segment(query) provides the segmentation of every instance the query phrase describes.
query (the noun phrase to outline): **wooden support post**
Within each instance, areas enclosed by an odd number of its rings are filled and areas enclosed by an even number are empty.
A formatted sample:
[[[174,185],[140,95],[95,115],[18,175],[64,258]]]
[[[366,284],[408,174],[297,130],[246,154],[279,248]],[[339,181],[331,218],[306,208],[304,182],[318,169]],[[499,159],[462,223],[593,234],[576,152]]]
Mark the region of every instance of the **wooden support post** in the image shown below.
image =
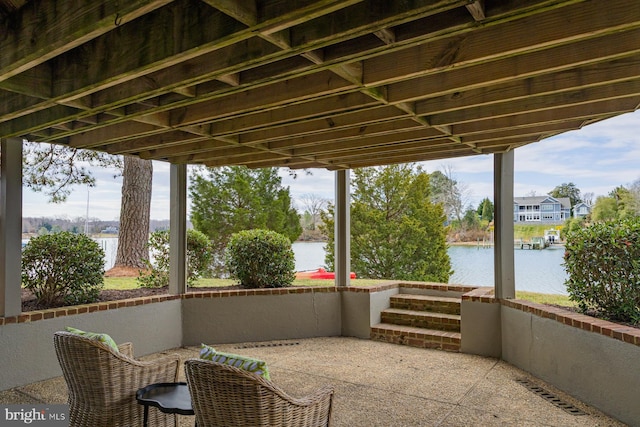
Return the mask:
[[[503,299],[510,299],[515,298],[514,236],[514,219],[513,215],[514,205],[513,197],[514,177],[514,151],[494,154],[494,231],[495,235],[494,256],[494,267],[495,297]]]
[[[0,139],[0,274],[0,316],[5,317],[19,315],[21,311],[21,243],[22,221],[22,140],[18,138]]]
[[[187,186],[187,168],[185,164],[171,164],[170,169],[170,262],[169,293],[174,294],[182,294],[187,292],[187,258],[186,254],[187,246],[187,204],[186,200]]]
[[[335,214],[334,218],[335,222],[335,252],[335,258],[334,262],[335,268],[335,282],[336,286],[350,286],[350,177],[349,170],[340,170],[335,172]]]

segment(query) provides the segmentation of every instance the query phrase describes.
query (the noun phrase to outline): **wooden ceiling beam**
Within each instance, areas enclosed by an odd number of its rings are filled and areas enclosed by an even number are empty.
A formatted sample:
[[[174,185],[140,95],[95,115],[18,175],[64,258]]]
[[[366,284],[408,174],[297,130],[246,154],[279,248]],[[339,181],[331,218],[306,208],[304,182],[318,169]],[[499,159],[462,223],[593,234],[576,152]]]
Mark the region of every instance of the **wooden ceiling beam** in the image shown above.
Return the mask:
[[[484,0],[476,0],[472,1],[465,6],[470,14],[471,14],[475,21],[482,21],[486,18]]]
[[[132,31],[119,31],[116,36],[109,32],[99,39],[87,43],[88,47],[83,46],[82,52],[69,55],[65,64],[65,55],[56,58],[56,70],[63,70],[67,74],[54,75],[44,87],[55,88],[55,92],[51,95],[52,101],[59,102],[79,97],[123,83],[157,70],[163,69],[208,52],[221,49],[234,43],[253,37],[254,33],[243,26],[233,26],[234,21],[206,6],[198,8],[181,4],[189,0],[183,0],[171,5],[154,14],[144,16],[133,25],[122,26]],[[302,17],[309,19],[347,5],[352,2],[339,2],[335,0],[310,2],[304,7],[296,9],[257,25],[258,28],[286,27],[298,23]],[[166,44],[167,38],[162,28],[184,28],[179,32],[180,43],[174,46]],[[34,93],[39,86],[32,84],[24,84],[24,92]],[[80,56],[84,54],[94,56],[100,51],[101,63]],[[84,68],[80,74],[75,71],[79,63]],[[119,49],[106,49],[105,46],[119,46]],[[140,51],[148,53],[145,57],[139,56]],[[138,61],[130,61],[131,57],[137,57]],[[137,50],[128,53],[126,48]],[[71,73],[75,78],[65,77]],[[203,33],[202,28],[209,31]],[[96,64],[94,69],[89,68]],[[172,90],[180,88],[167,88]]]
[[[478,133],[482,133],[504,129],[511,129],[564,122],[569,121],[587,120],[599,116],[609,116],[613,114],[620,114],[628,112],[635,111],[637,104],[637,96],[633,97],[601,101],[588,104],[547,110],[530,113],[524,113],[493,119],[480,120],[473,122],[465,123],[454,125],[454,131],[458,135]]]
[[[377,106],[380,104],[359,93],[349,93],[351,94],[314,99],[300,104],[281,107],[274,110],[260,111],[241,116],[221,119],[202,126],[202,132],[213,137],[222,137],[234,135],[243,131],[281,125],[294,121],[298,122],[317,117],[320,111],[329,114],[336,114],[347,111]],[[95,129],[81,134],[69,136],[69,144],[73,146],[88,146],[96,141],[105,139],[110,129],[117,129],[120,124],[114,124],[104,130]],[[135,139],[138,135],[133,131],[129,139]],[[110,142],[117,143],[117,141],[109,139]],[[158,129],[159,133],[167,130]],[[128,150],[130,148],[122,147],[122,149]],[[145,148],[144,143],[141,148]],[[128,138],[119,138],[123,140]]]
[[[312,0],[260,2],[256,0],[176,0],[81,43],[0,82],[0,137],[21,136],[69,145],[174,162],[226,165],[344,168],[508,151],[566,130],[639,108],[640,80],[636,71],[640,63],[640,5],[630,0],[612,0],[608,3],[578,0],[507,0],[500,2],[457,0],[421,0],[410,2]]]
[[[132,0],[125,2],[117,0],[109,0],[98,2],[91,0],[75,0],[71,9],[66,3],[45,0],[30,0],[11,16],[13,31],[5,31],[0,41],[0,76],[1,82],[35,67],[55,57],[73,49],[112,30],[116,26],[136,19],[168,3],[173,0]]]
[[[378,15],[371,15],[367,12],[371,7],[369,4],[362,7],[359,13],[351,12],[351,13],[360,17],[366,17],[365,21],[359,18],[356,22],[361,26],[356,29],[352,27],[353,23],[350,19],[341,19],[339,24],[335,24],[331,26],[332,30],[336,27],[338,32],[329,38],[324,34],[318,35],[319,39],[313,39],[309,40],[311,34],[305,34],[305,44],[295,47],[299,51],[283,52],[274,51],[277,55],[294,55],[298,53],[306,52],[311,49],[316,49],[321,46],[355,37],[358,34],[363,34],[375,27],[379,22],[374,20],[382,17],[386,17],[385,23],[392,25],[402,22],[412,16],[427,16],[435,13],[440,10],[455,7],[463,3],[461,0],[442,0],[434,4],[429,2],[427,5],[415,10],[408,8],[405,14],[396,15],[400,11],[394,6],[386,12],[381,14],[378,7]],[[119,102],[123,99],[128,99],[131,103],[142,96],[155,96],[149,93],[141,95],[137,84],[133,84],[128,96],[119,89],[118,92],[120,97],[113,101]],[[91,84],[84,93],[80,94],[80,88],[77,89],[76,97],[86,96],[87,94],[97,92],[101,89],[108,90],[113,86],[113,79],[108,84],[101,86],[96,82]],[[244,55],[242,49],[230,47],[231,42],[225,42],[215,46],[216,51],[227,48],[231,51],[238,52],[242,55]],[[173,86],[160,88],[157,84],[156,90],[175,90],[185,83],[183,75],[179,84],[176,80]],[[126,79],[119,79],[119,86],[126,85],[133,81],[138,80],[133,75],[129,74]],[[235,42],[244,42],[249,36],[243,33],[234,37]],[[160,72],[175,63],[175,60],[171,61],[163,61],[164,68],[157,71]],[[200,77],[199,80],[216,78],[216,75],[209,74]],[[208,53],[206,48],[201,46],[198,51],[199,56]],[[199,68],[190,64],[185,67],[186,70],[196,70]],[[172,71],[167,74],[172,76],[185,74]],[[98,99],[94,99],[94,108],[100,108]],[[273,61],[278,57],[266,57],[262,60]],[[343,7],[348,5],[352,2],[337,2]],[[194,79],[187,81],[190,85],[198,81],[195,76]],[[152,81],[159,81],[159,76],[151,77]],[[145,69],[145,75],[150,76],[149,72],[154,70]],[[100,106],[103,108],[112,108],[117,105],[114,104],[109,106]],[[247,57],[243,56],[243,62],[239,65],[243,67]],[[163,25],[153,25],[153,27],[166,27]],[[194,58],[187,58],[187,63]],[[225,74],[233,71],[225,70]],[[139,27],[134,30],[140,32]],[[255,27],[253,31],[259,31]],[[293,15],[297,16],[294,10]],[[287,20],[281,17],[280,20]],[[325,13],[329,10],[325,8]],[[61,117],[60,121],[65,121]],[[300,15],[304,16],[304,12]],[[308,15],[307,19],[311,19]],[[205,61],[208,63],[212,61]]]
[[[240,135],[240,141],[245,144],[269,142],[312,135],[318,133],[328,132],[347,128],[358,127],[398,120],[403,117],[394,107],[377,105],[368,108],[336,114],[332,114],[319,118],[312,118],[308,120],[302,120],[277,126],[263,127],[259,129],[246,132]]]
[[[258,22],[258,8],[255,0],[203,0],[204,2],[213,7],[220,10],[231,17],[237,20],[245,25],[250,27],[255,26]]]
[[[267,86],[257,88],[251,91],[229,96],[221,99],[189,105],[183,109],[172,112],[172,118],[171,122],[173,126],[183,126],[189,124],[208,122],[213,119],[227,117],[245,113],[273,108],[286,104],[290,104],[305,100],[334,94],[338,92],[351,91],[355,89],[354,85],[328,72],[321,72],[316,75],[297,78]]]
[[[399,81],[398,76],[407,79],[449,68],[453,66],[460,67],[475,63],[486,62],[561,45],[566,45],[628,30],[640,28],[640,2],[631,4],[623,0],[612,0],[605,2],[588,2],[564,7],[562,13],[550,11],[518,19],[499,25],[488,25],[472,33],[437,40],[432,43],[421,44],[364,60],[365,85],[377,85]]]
[[[270,160],[274,161],[275,160],[279,161],[290,158],[291,155],[271,153],[254,153],[256,152],[242,156],[236,156],[229,158],[222,154],[215,156],[211,156],[199,155],[189,156],[190,160],[198,163],[202,163],[209,167],[217,167],[224,166],[228,164],[238,164],[247,165],[253,162],[259,161]],[[172,159],[170,159],[171,163],[176,162]]]
[[[205,136],[201,136],[177,130],[155,135],[128,140],[123,142],[108,144],[93,148],[99,148],[111,154],[128,154],[146,150],[152,150],[158,148],[172,147],[184,144],[190,144],[198,141],[209,140],[212,138]]]
[[[548,135],[576,129],[581,126],[582,120],[578,119],[573,121],[565,121],[554,123],[541,125],[536,123],[534,125],[526,127],[526,126],[516,128],[496,129],[492,129],[482,133],[476,132],[467,134],[461,133],[456,134],[464,141],[476,144],[489,141],[497,141],[506,140],[514,138],[525,137],[529,139],[538,137],[541,135]]]
[[[296,145],[291,145],[292,153],[298,156],[315,156],[328,153],[340,153],[344,154],[351,151],[396,144],[412,143],[416,141],[440,141],[445,140],[449,143],[452,143],[450,139],[441,137],[443,136],[432,129],[413,130],[409,129],[408,131],[383,134],[375,134],[370,137],[366,138],[347,140],[340,142],[330,140],[326,140],[313,146],[299,147]]]
[[[416,78],[387,85],[389,103],[413,101],[445,95],[453,95],[475,89],[521,81],[538,76],[566,71],[579,67],[593,65],[602,69],[607,67],[604,63],[628,57],[636,57],[640,52],[640,47],[636,42],[640,36],[640,29],[608,35],[604,37],[581,41],[571,45],[560,46],[480,64],[468,68],[462,67],[421,76]],[[612,67],[617,67],[617,61]]]
[[[158,148],[144,149],[139,151],[141,157],[154,160],[166,160],[180,156],[186,156],[205,152],[222,151],[237,148],[237,144],[231,144],[209,138],[204,137],[182,142],[180,144],[163,146],[155,146]]]
[[[568,107],[587,104],[604,100],[609,100],[640,95],[640,74],[634,80],[624,81],[594,87],[580,88],[564,92],[547,94],[538,96],[529,96],[525,98],[516,100],[507,100],[489,105],[474,106],[428,116],[428,119],[432,125],[451,125],[480,120],[500,117]]]
[[[460,90],[443,95],[421,99],[415,102],[416,115],[428,115],[451,112],[473,107],[487,106],[508,101],[517,101],[524,100],[529,97],[561,93],[616,83],[637,78],[640,67],[640,56],[636,55],[632,57],[619,59],[605,64],[599,63],[571,69],[505,82],[499,85],[485,86],[467,90]]]
[[[390,141],[436,138],[441,137],[441,133],[434,129],[422,127],[408,120],[402,122],[391,122],[357,128],[353,128],[332,132],[268,143],[267,147],[274,150],[295,148],[298,155],[310,155],[313,151],[340,150],[348,150],[353,147],[367,145],[382,145]]]
[[[413,150],[407,150],[406,152],[388,153],[383,156],[372,157],[371,155],[356,156],[340,159],[341,163],[346,163],[350,169],[365,167],[394,164],[416,162],[443,158],[465,156],[478,155],[468,147],[452,144],[431,150],[423,150],[419,149]],[[330,165],[326,168],[330,170],[342,169],[343,166]]]
[[[374,156],[379,158],[391,155],[395,155],[406,154],[412,152],[422,152],[426,150],[432,151],[435,150],[458,148],[461,146],[453,143],[450,139],[442,138],[440,139],[435,139],[411,141],[399,143],[391,143],[382,145],[351,150],[347,153],[337,152],[321,152],[315,155],[314,160],[322,162],[345,162],[349,163],[355,160]]]
[[[439,4],[433,5],[432,3],[431,7],[434,8],[432,7],[448,8],[452,7],[459,3],[456,2],[442,2]],[[425,15],[428,15],[433,12],[430,8],[425,8],[419,12]],[[342,31],[346,34],[340,34],[340,37],[346,37],[346,35],[350,35],[353,33],[346,28]],[[368,29],[371,24],[371,22],[364,21],[362,25],[366,29]],[[392,22],[394,23],[398,23],[396,22],[400,20],[398,18],[394,18],[397,20]],[[176,75],[176,73],[171,73],[171,75]],[[190,69],[194,67],[190,67],[186,69]],[[162,87],[162,83],[158,86]],[[129,82],[126,82],[122,84],[126,84]],[[223,50],[225,46],[222,46]],[[194,82],[190,81],[188,82],[192,83]],[[29,131],[28,129],[24,131]],[[327,43],[326,41],[323,43]],[[318,43],[318,41],[315,42]],[[403,18],[406,19],[408,18]],[[232,50],[234,49],[229,49]],[[88,111],[87,114],[89,113]]]

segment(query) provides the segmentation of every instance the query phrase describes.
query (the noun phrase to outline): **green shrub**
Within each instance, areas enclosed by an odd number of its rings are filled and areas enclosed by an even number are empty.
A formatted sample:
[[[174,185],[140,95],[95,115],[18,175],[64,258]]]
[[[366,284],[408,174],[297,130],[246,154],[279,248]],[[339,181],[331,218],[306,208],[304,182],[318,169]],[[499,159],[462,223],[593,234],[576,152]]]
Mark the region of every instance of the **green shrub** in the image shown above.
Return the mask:
[[[600,222],[587,227],[574,229],[567,233],[565,264],[569,277],[566,283],[570,299],[576,302],[583,312],[594,311],[597,315],[614,320],[633,323],[640,323],[640,218]]]
[[[73,234],[69,232],[61,232],[31,238],[24,248],[22,254],[22,285],[33,292],[39,305],[43,307],[52,307],[64,305],[71,305],[94,302],[98,299],[103,286],[104,272],[104,253],[99,244],[84,234]]]
[[[290,240],[285,236],[270,230],[255,229],[238,232],[232,235],[226,249],[226,264],[232,278],[237,279],[244,288],[274,288],[291,286],[295,277],[295,267],[294,256]]]
[[[170,263],[169,254],[170,250],[169,245],[169,239],[170,235],[169,230],[164,230],[151,233],[149,241],[149,248],[153,263],[146,261],[150,271],[141,274],[137,280],[141,287],[152,288],[157,288],[169,285],[169,271]],[[196,282],[208,269],[212,258],[211,245],[209,240],[205,234],[190,228],[187,232],[187,282],[189,286],[193,286]]]
[[[585,218],[571,218],[566,220],[560,232],[560,236],[562,240],[566,240],[567,233],[571,232],[586,226]]]

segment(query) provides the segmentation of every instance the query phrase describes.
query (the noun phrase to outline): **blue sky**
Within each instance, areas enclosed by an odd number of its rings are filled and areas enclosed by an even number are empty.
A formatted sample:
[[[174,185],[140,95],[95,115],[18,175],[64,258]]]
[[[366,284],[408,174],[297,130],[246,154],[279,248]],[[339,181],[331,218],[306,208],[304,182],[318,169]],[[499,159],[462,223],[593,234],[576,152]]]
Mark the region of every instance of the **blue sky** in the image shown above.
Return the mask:
[[[534,193],[538,195],[546,194],[559,184],[573,182],[583,193],[592,192],[596,195],[605,195],[618,185],[627,185],[640,178],[640,110],[597,123],[520,148],[515,150],[515,171],[514,196],[524,196]],[[88,198],[89,217],[116,221],[119,217],[121,178],[113,179],[114,171],[97,168],[94,172],[98,184],[95,188],[77,187],[64,204],[49,204],[43,195],[25,189],[23,195],[23,217],[56,217],[73,219],[86,216]],[[493,186],[493,155],[474,156],[423,163],[427,172],[449,168],[453,171],[454,178],[466,186],[469,193],[469,202],[475,206],[485,197],[492,198]],[[324,170],[313,170],[310,177],[300,170],[297,179],[290,178],[286,171],[282,172],[283,184],[289,187],[294,200],[306,194],[312,194],[318,197],[333,199],[334,189],[334,173]],[[169,219],[169,167],[167,163],[155,162],[151,215],[152,219]]]

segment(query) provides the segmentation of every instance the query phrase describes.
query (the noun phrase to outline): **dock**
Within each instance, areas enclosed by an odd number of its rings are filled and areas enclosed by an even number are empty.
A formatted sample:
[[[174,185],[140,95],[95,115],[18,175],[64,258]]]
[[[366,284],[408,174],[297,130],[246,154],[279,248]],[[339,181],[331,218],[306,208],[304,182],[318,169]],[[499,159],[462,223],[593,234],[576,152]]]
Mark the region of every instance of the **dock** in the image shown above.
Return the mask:
[[[533,237],[528,242],[522,239],[514,241],[514,247],[522,250],[527,249],[539,250],[547,248],[547,243],[543,237]]]

